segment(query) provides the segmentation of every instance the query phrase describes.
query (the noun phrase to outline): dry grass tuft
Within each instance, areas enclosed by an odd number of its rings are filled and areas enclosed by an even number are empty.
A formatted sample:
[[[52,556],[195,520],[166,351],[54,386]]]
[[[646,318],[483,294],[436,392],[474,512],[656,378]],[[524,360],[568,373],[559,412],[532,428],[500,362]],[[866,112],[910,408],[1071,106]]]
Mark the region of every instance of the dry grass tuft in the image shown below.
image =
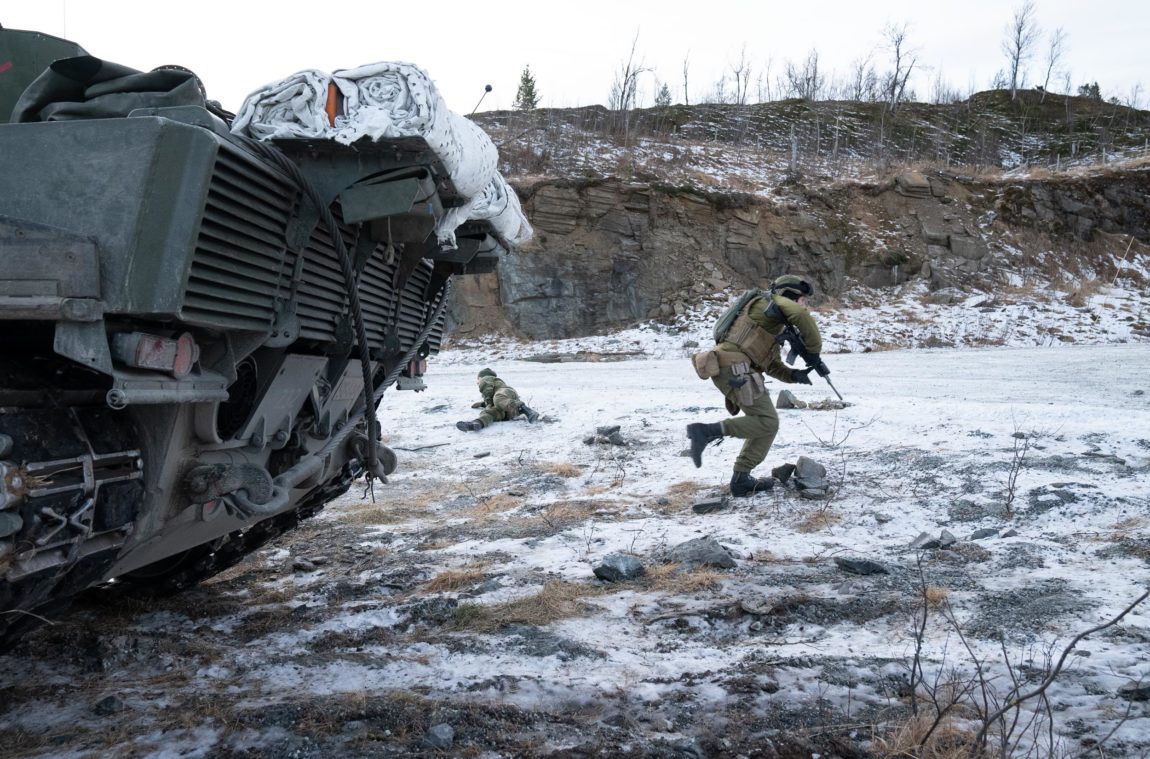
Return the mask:
[[[874,746],[877,755],[890,759],[898,757],[916,757],[920,759],[959,759],[969,756],[974,733],[958,726],[953,718],[945,717],[942,723],[930,733],[935,717],[924,712],[895,725],[886,733],[876,738]]]
[[[665,499],[658,499],[649,503],[649,508],[661,514],[671,514],[680,512],[690,507],[692,503],[704,491],[709,489],[709,485],[695,481],[689,480],[673,484],[667,488]],[[659,504],[658,500],[664,500],[663,504]]]
[[[444,550],[460,542],[458,538],[448,535],[443,535],[439,536],[431,535],[417,545],[415,550],[422,551],[435,551]]]
[[[1079,279],[1070,290],[1066,297],[1066,302],[1071,306],[1077,308],[1081,308],[1087,305],[1089,298],[1099,293],[1104,283],[1098,278]]]
[[[721,571],[710,567],[684,567],[675,563],[668,563],[647,568],[645,579],[647,586],[652,590],[670,593],[688,593],[716,589],[721,586],[724,576]]]
[[[431,593],[452,592],[476,584],[486,577],[486,563],[476,563],[463,566],[457,569],[450,569],[439,573],[424,585],[424,591]]]
[[[491,485],[487,484],[489,477],[482,481],[466,483],[435,481],[437,482],[421,482],[417,484],[418,489],[394,503],[392,510],[410,517],[423,516],[444,503],[473,491],[478,492],[491,488],[498,487],[501,481],[497,479],[490,479]]]
[[[947,599],[950,591],[946,588],[938,586],[930,586],[925,589],[924,595],[928,608],[936,608],[942,605]]]
[[[345,510],[341,516],[341,520],[347,523],[361,525],[377,525],[396,524],[406,521],[411,515],[404,516],[396,513],[392,510],[379,506],[367,506]]]
[[[597,520],[607,521],[623,512],[623,506],[610,501],[594,499],[559,501],[545,506],[529,516],[510,521],[507,525],[507,536],[518,538],[556,534],[572,528],[593,518]]]
[[[842,516],[828,508],[821,508],[803,516],[795,525],[795,529],[802,533],[808,533],[817,532],[828,528],[838,523],[842,520]]]
[[[1120,533],[1127,533],[1140,531],[1144,529],[1150,521],[1146,516],[1131,516],[1117,522],[1108,529]]]
[[[589,608],[582,598],[598,594],[597,590],[590,586],[561,581],[553,581],[545,584],[539,592],[530,596],[490,606],[475,604],[462,604],[457,607],[453,623],[454,628],[481,631],[491,631],[510,624],[520,624],[542,626],[558,620],[587,613]]]
[[[582,469],[578,466],[567,462],[557,462],[555,463],[547,464],[540,467],[541,471],[567,478],[573,478],[578,476],[582,473]]]
[[[248,598],[249,604],[259,606],[268,606],[286,603],[294,599],[299,589],[291,586],[283,587],[278,587],[260,586],[258,585],[253,588],[252,594]]]
[[[587,500],[560,501],[547,506],[540,514],[540,518],[557,526],[562,525],[564,528],[578,523],[596,514],[606,514],[612,512],[612,503],[605,501],[592,499]]]
[[[515,496],[505,493],[500,493],[493,495],[479,498],[479,502],[463,511],[465,516],[474,517],[488,516],[505,513],[516,509],[523,505],[525,499],[520,496]]]
[[[274,632],[295,627],[298,623],[298,618],[291,609],[286,606],[262,607],[245,616],[236,627],[233,634],[238,640],[249,641],[257,639]]]
[[[670,496],[685,495],[693,495],[706,486],[692,479],[687,481],[681,481],[672,485],[667,488],[667,494]]]

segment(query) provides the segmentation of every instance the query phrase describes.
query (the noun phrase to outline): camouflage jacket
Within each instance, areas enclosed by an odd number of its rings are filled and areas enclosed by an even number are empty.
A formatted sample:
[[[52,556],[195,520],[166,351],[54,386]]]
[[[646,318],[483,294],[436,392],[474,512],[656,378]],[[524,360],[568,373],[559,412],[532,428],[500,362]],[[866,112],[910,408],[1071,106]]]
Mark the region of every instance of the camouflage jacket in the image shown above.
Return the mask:
[[[744,312],[754,325],[773,337],[781,333],[785,324],[791,324],[797,329],[808,351],[814,354],[820,353],[822,349],[821,336],[813,317],[805,306],[778,294],[756,298],[750,302]],[[756,367],[782,382],[791,382],[791,370],[782,359],[779,345],[773,342],[765,361]],[[723,341],[716,346],[716,351],[745,352],[743,347],[733,341]]]
[[[485,376],[478,379],[478,386],[485,406],[492,406],[494,402],[493,398],[496,391],[507,386],[505,382],[497,377],[493,376]]]

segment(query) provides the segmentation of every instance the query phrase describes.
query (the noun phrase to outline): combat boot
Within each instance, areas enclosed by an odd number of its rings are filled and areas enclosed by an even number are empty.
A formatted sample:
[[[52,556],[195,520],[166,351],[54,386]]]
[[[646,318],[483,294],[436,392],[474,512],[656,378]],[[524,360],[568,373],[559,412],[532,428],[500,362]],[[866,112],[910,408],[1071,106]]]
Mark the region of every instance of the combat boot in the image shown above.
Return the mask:
[[[520,413],[525,415],[529,423],[534,423],[538,421],[540,417],[540,414],[524,404],[520,406]]]
[[[690,456],[696,467],[701,467],[702,461],[702,454],[705,447],[713,441],[722,439],[723,435],[721,423],[692,423],[687,425],[687,435],[690,441]]]
[[[774,487],[775,481],[772,477],[764,478],[756,478],[745,472],[734,472],[730,484],[730,491],[732,496],[737,497],[747,497],[759,492],[763,492],[771,490]]]
[[[483,423],[479,420],[473,420],[471,421],[460,421],[455,424],[458,430],[465,431],[478,431],[483,429]]]

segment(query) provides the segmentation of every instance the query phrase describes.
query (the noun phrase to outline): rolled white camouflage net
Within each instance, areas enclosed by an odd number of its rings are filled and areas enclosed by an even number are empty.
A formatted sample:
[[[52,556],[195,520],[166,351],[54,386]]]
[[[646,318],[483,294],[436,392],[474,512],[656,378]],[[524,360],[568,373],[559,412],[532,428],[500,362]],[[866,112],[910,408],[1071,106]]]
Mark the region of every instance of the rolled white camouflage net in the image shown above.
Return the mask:
[[[263,87],[246,98],[232,124],[231,131],[262,140],[277,138],[314,138],[327,136],[329,128],[325,107],[330,79],[327,73],[317,70],[305,70]]]
[[[497,235],[510,245],[527,242],[533,234],[516,195],[497,170],[498,152],[487,134],[474,122],[449,110],[431,79],[421,68],[404,62],[380,62],[327,74],[309,69],[255,91],[246,98],[231,131],[262,139],[289,137],[320,137],[350,144],[365,137],[374,140],[413,137],[423,138],[442,163],[458,193],[467,200],[463,205],[448,210],[435,229],[439,243],[454,248],[456,229],[468,219],[489,219]],[[334,125],[330,127],[325,110],[329,83],[334,83],[344,99]]]

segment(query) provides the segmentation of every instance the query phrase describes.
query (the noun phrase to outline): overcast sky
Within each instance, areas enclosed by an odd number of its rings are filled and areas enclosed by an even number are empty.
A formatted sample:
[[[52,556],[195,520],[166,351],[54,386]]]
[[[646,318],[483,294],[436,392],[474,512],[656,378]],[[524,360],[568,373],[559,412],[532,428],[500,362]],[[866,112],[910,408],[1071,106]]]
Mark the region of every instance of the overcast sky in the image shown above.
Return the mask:
[[[910,82],[920,99],[928,99],[938,73],[962,94],[988,88],[995,72],[1006,67],[1000,45],[1017,3],[977,0],[959,2],[824,0],[817,2],[761,0],[584,0],[564,2],[518,0],[415,2],[268,3],[210,0],[178,3],[153,0],[0,0],[0,24],[10,28],[35,29],[73,40],[94,55],[142,70],[175,63],[194,70],[204,80],[210,96],[235,111],[249,91],[308,67],[329,71],[385,60],[406,60],[428,70],[452,110],[466,114],[476,107],[486,84],[494,86],[480,110],[510,108],[524,65],[532,67],[543,108],[606,104],[614,76],[637,34],[636,60],[649,70],[641,84],[642,106],[652,103],[656,80],[668,83],[676,102],[683,102],[683,64],[688,60],[690,102],[702,100],[745,51],[753,70],[750,89],[769,68],[772,89],[787,60],[798,62],[816,48],[823,69],[845,77],[853,61],[870,53],[881,69],[887,62],[881,31],[888,24],[907,24],[909,44],[916,50],[918,76]],[[1128,101],[1140,85],[1150,86],[1150,4],[1142,0],[1036,0],[1036,16],[1044,35],[1037,46],[1028,81],[1043,80],[1048,32],[1061,26],[1068,35],[1061,71],[1069,71],[1074,85],[1097,80],[1104,96]],[[1050,86],[1061,91],[1061,75]]]

